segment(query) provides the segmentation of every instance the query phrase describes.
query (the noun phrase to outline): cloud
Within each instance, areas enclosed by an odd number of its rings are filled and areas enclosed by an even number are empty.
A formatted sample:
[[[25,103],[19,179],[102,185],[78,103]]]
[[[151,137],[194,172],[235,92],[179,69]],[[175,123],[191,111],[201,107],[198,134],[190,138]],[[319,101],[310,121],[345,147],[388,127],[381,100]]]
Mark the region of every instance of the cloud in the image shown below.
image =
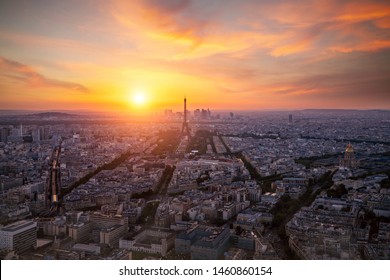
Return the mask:
[[[130,1],[126,2],[122,1],[113,1],[111,4],[111,11],[114,17],[119,23],[133,30],[139,30],[148,37],[160,38],[179,39],[185,38],[190,44],[195,45],[202,39],[201,36],[203,26],[206,24],[206,21],[189,14],[187,18],[183,18],[183,14],[191,8],[191,2],[187,0],[177,0],[163,1],[149,0],[147,1]]]
[[[356,106],[359,104],[374,104],[382,106],[390,101],[390,85],[388,82],[389,70],[383,72],[379,70],[375,72],[369,71],[364,71],[353,73],[342,73],[312,75],[300,78],[293,81],[285,81],[279,84],[269,85],[268,89],[275,97],[280,96],[287,99],[292,100],[296,97],[300,97],[314,99],[318,101],[322,100],[326,100],[329,104],[333,102],[333,106],[336,106],[338,102],[342,101],[340,104]]]
[[[29,86],[36,87],[48,87],[61,88],[73,91],[79,91],[77,92],[87,93],[89,90],[84,86],[80,84],[66,81],[49,78],[46,77],[35,70],[30,66],[23,64],[19,62],[0,57],[0,68],[3,72],[8,74],[2,74],[3,78],[4,77],[15,80],[20,81]]]
[[[167,0],[163,1],[157,0],[149,0],[145,1],[147,4],[147,6],[153,7],[165,13],[175,13],[183,10],[189,6],[191,2],[190,0]]]
[[[274,57],[281,57],[299,54],[311,56],[326,55],[326,51],[343,53],[356,51],[373,52],[389,47],[387,43],[390,38],[385,29],[389,27],[390,5],[384,1],[345,1],[329,0],[292,2],[288,1],[218,1],[214,2],[204,1],[175,0],[167,1],[148,0],[130,2],[114,1],[111,10],[114,17],[119,23],[134,32],[138,32],[141,51],[158,54],[162,53],[161,57],[172,58],[179,60],[210,56],[217,54],[227,54],[244,50],[260,51]],[[358,30],[364,25],[369,27],[370,31],[363,33]],[[150,46],[154,44],[157,50]]]
[[[326,51],[338,52],[342,53],[358,51],[359,52],[374,52],[389,48],[390,34],[384,29],[390,27],[388,18],[390,17],[390,5],[388,1],[347,1],[327,0],[325,1],[304,1],[299,4],[288,2],[283,2],[278,5],[272,5],[269,12],[282,24],[290,27],[295,37],[304,36],[305,32],[311,33],[310,39],[311,47],[305,49],[317,55],[326,55]]]
[[[388,1],[371,1],[346,1],[338,10],[338,14],[335,19],[343,22],[352,23],[365,22],[370,21],[374,21],[390,15],[390,7]]]
[[[375,24],[380,28],[385,29],[389,29],[390,27],[390,16],[385,16],[387,17],[384,17],[375,21]]]

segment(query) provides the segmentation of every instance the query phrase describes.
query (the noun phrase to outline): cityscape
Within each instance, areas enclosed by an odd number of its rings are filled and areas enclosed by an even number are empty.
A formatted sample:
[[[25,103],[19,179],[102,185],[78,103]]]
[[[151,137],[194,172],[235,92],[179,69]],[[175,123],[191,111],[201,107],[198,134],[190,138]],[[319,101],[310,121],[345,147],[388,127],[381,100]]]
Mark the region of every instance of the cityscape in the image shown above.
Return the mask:
[[[234,113],[230,112],[217,114],[207,109],[188,111],[185,98],[183,112],[166,111],[153,122],[131,122],[53,112],[6,117],[1,118],[0,166],[1,202],[1,259],[270,259],[390,259],[390,111],[378,110],[367,111],[347,110],[308,110],[285,112]]]
[[[390,3],[382,0],[270,1],[181,0],[99,1],[39,1],[5,0],[0,3],[0,260],[390,260]]]

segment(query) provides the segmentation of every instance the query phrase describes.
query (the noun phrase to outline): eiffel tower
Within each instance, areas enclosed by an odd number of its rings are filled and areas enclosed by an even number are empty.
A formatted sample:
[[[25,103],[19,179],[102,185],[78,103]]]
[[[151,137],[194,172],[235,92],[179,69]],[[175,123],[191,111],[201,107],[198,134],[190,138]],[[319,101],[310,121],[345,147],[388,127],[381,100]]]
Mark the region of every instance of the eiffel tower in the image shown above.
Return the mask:
[[[187,115],[186,102],[186,98],[184,98],[184,120],[182,125],[181,136],[182,137],[187,136],[189,138],[191,136],[190,131],[187,120]]]

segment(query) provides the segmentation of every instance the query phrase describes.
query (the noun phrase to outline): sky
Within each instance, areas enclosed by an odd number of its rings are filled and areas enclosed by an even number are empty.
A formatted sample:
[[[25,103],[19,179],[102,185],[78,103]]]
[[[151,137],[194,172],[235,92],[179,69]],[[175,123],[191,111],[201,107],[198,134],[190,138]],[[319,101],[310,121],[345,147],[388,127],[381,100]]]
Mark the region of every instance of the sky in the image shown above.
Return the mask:
[[[206,108],[213,110],[284,110],[332,108],[341,109],[390,109],[390,1],[346,0],[291,1],[233,0],[155,0],[126,1],[106,0],[65,1],[43,0],[1,0],[0,5],[0,109],[37,110],[73,110],[135,112],[155,111],[167,109],[180,110],[186,96],[189,109]]]

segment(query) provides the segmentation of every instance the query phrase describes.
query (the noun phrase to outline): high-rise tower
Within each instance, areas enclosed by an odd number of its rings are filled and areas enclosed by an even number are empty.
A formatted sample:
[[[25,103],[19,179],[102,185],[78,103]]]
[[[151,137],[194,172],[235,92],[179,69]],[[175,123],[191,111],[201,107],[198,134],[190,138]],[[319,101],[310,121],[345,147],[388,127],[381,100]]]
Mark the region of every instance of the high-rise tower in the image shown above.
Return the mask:
[[[186,100],[186,98],[184,98],[184,117],[181,133],[182,138],[184,136],[190,137],[191,135],[190,136],[190,131],[188,126],[187,117]]]

